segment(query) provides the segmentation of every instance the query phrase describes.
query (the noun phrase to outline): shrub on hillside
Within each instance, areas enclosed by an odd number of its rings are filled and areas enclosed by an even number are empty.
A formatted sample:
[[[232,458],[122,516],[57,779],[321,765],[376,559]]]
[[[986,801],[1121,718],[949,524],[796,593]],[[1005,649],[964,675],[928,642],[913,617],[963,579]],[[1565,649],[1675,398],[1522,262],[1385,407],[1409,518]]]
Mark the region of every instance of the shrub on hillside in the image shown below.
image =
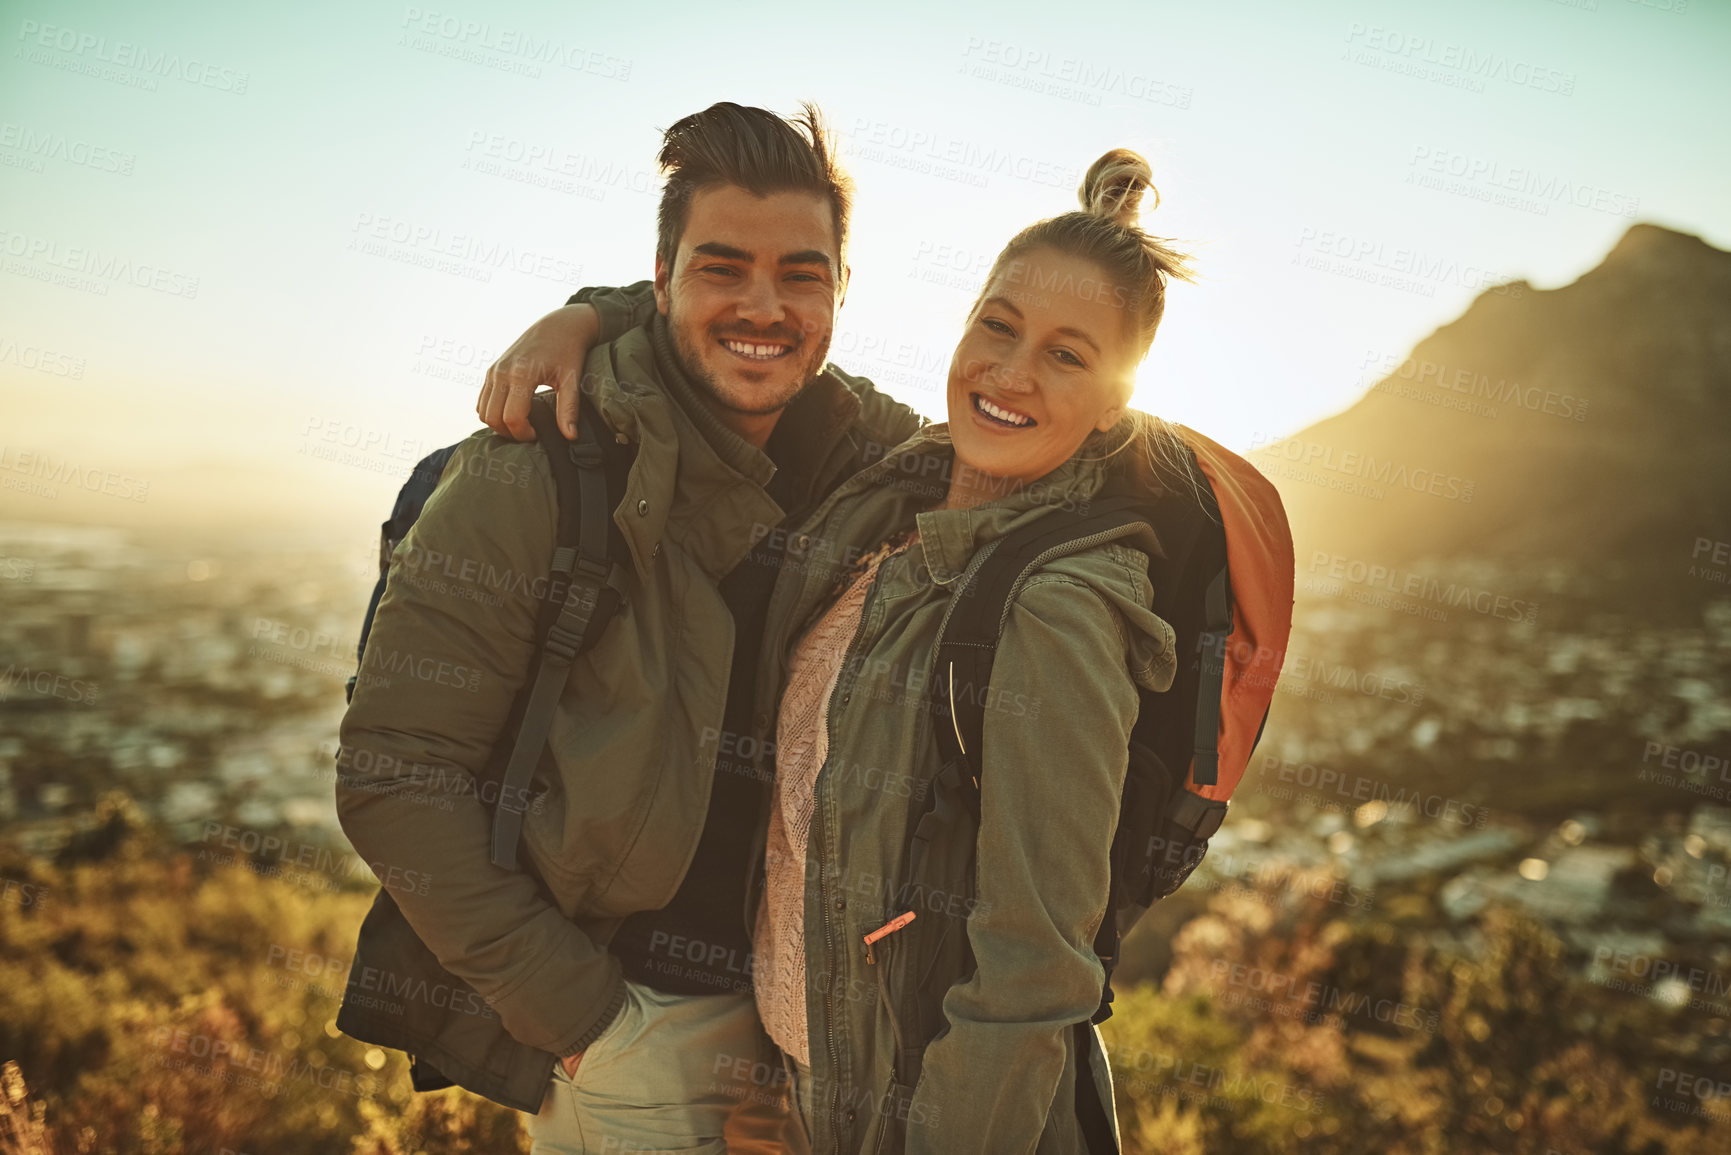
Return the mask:
[[[367,1155],[525,1150],[517,1113],[456,1089],[428,1096],[412,1092],[404,1056],[355,1042],[335,1030],[334,1020],[358,925],[372,897],[364,878],[317,876],[291,881],[261,874],[245,859],[218,862],[202,852],[166,847],[125,815],[124,803],[110,800],[102,834],[53,865],[12,853],[0,865],[7,878],[30,879],[32,902],[0,904],[0,1052],[29,1085],[33,1142],[44,1151],[301,1153],[323,1155],[352,1148]]]
[[[1185,925],[1173,942],[1174,961],[1160,989],[1147,984],[1122,993],[1102,1031],[1111,1058],[1126,1151],[1240,1151],[1252,1155],[1443,1155],[1467,1149],[1533,1155],[1627,1152],[1645,1155],[1697,1155],[1724,1150],[1731,1113],[1713,1090],[1731,1082],[1725,1026],[1573,978],[1556,936],[1516,912],[1492,909],[1462,942],[1451,943],[1369,918],[1345,919],[1328,902],[1235,889],[1213,896],[1207,914]]]

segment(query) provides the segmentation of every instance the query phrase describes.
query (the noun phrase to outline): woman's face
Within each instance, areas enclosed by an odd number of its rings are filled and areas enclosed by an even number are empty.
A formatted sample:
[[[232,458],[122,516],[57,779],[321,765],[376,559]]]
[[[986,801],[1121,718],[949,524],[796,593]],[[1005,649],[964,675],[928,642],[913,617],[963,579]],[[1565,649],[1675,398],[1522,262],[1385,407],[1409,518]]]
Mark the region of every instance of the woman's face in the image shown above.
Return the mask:
[[[958,466],[1009,483],[1030,482],[1045,475],[1072,456],[1092,430],[1107,430],[1121,417],[1135,365],[1127,333],[1128,293],[1093,262],[1043,246],[1003,265],[969,318],[950,365],[947,394],[949,424]]]

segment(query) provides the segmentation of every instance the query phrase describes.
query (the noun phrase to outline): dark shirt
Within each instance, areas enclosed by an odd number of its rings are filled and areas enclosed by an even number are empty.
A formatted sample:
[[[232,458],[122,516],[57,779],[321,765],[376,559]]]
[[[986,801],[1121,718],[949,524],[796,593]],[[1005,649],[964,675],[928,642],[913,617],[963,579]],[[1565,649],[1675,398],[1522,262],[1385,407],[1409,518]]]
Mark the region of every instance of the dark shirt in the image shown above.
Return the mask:
[[[662,908],[627,917],[609,945],[628,979],[667,993],[691,995],[751,991],[751,929],[741,915],[744,907],[759,816],[774,771],[773,748],[752,716],[754,686],[768,606],[781,559],[781,534],[767,531],[718,586],[735,623],[735,637],[722,737],[705,824],[692,860],[676,895]],[[806,388],[784,411],[763,451],[778,468],[764,490],[786,514],[782,527],[800,522],[825,494],[814,491],[814,475],[842,432],[832,422],[834,389],[846,388],[826,377]],[[680,368],[662,317],[651,322],[657,366],[669,391],[698,422],[716,421],[698,398],[697,391]]]

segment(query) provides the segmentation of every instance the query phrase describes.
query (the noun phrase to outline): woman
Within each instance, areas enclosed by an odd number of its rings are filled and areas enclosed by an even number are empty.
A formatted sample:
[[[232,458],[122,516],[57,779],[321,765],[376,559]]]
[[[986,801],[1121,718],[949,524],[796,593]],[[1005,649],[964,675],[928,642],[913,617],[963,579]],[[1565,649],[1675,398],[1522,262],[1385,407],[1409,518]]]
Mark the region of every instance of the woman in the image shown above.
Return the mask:
[[[796,1097],[815,1152],[1082,1151],[1072,1026],[1088,1019],[1101,999],[1102,967],[1092,947],[1107,901],[1110,847],[1138,703],[1137,684],[1164,690],[1175,674],[1171,628],[1151,612],[1146,557],[1120,534],[1050,560],[1017,593],[1003,625],[986,720],[975,860],[946,894],[901,895],[909,836],[939,765],[926,689],[941,623],[961,576],[993,539],[1059,508],[1084,504],[1101,489],[1119,451],[1160,452],[1161,425],[1125,407],[1162,313],[1165,279],[1186,274],[1183,259],[1133,224],[1149,174],[1143,158],[1119,149],[1092,165],[1082,191],[1083,209],[1031,225],[1005,247],[968,319],[948,372],[948,424],[930,426],[837,490],[800,532],[818,554],[846,555],[845,545],[876,543],[847,573],[822,561],[787,567],[777,587],[764,651],[786,662],[765,897],[755,933],[754,985],[765,1028],[792,1060]],[[1106,1068],[1091,1028],[1092,1071]],[[918,1012],[936,991],[942,1015]],[[922,1022],[944,1027],[923,1038]],[[899,1083],[917,1065],[915,1086]]]
[[[753,982],[761,1018],[788,1060],[800,1113],[815,1153],[1084,1151],[1077,1111],[1080,1038],[1107,1112],[1112,1100],[1096,1031],[1074,1032],[1099,1005],[1103,971],[1092,942],[1107,905],[1110,851],[1140,686],[1164,690],[1176,672],[1171,628],[1152,612],[1146,556],[1132,545],[1133,526],[1050,559],[1017,593],[1004,622],[986,718],[978,826],[958,828],[945,860],[958,864],[946,887],[920,895],[910,922],[902,886],[910,830],[932,800],[938,757],[925,690],[944,613],[969,567],[995,539],[1038,518],[1088,503],[1120,463],[1148,453],[1175,462],[1163,424],[1126,406],[1163,312],[1165,279],[1188,276],[1183,258],[1134,224],[1151,173],[1140,155],[1116,149],[1091,166],[1080,194],[1084,208],[1031,225],[1004,248],[968,318],[948,372],[948,423],[929,426],[833,492],[797,533],[772,595],[761,676],[782,686],[765,891],[754,934]]]

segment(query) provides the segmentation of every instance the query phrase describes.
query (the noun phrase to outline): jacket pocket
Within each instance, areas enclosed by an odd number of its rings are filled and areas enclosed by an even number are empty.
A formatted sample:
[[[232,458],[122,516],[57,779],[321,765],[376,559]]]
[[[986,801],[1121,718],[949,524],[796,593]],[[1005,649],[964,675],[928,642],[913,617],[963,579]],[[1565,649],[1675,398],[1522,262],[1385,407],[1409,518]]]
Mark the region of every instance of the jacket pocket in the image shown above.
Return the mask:
[[[625,1000],[613,1019],[583,1052],[575,1076],[566,1075],[562,1058],[555,1066],[554,1078],[575,1085],[582,1081],[585,1070],[592,1071],[595,1062],[605,1062],[616,1048],[616,1041],[633,1028],[628,1019],[634,1015],[640,1019],[643,1013],[640,996],[634,991],[630,980],[625,980]]]
[[[360,1041],[407,1052],[414,1057],[412,1084],[416,1090],[432,1090],[455,1084],[511,1108],[533,1114],[539,1109],[556,1056],[517,1041],[482,997],[464,981],[446,971],[416,935],[387,891],[380,889],[361,927],[354,959],[336,1020],[338,1030]]]

